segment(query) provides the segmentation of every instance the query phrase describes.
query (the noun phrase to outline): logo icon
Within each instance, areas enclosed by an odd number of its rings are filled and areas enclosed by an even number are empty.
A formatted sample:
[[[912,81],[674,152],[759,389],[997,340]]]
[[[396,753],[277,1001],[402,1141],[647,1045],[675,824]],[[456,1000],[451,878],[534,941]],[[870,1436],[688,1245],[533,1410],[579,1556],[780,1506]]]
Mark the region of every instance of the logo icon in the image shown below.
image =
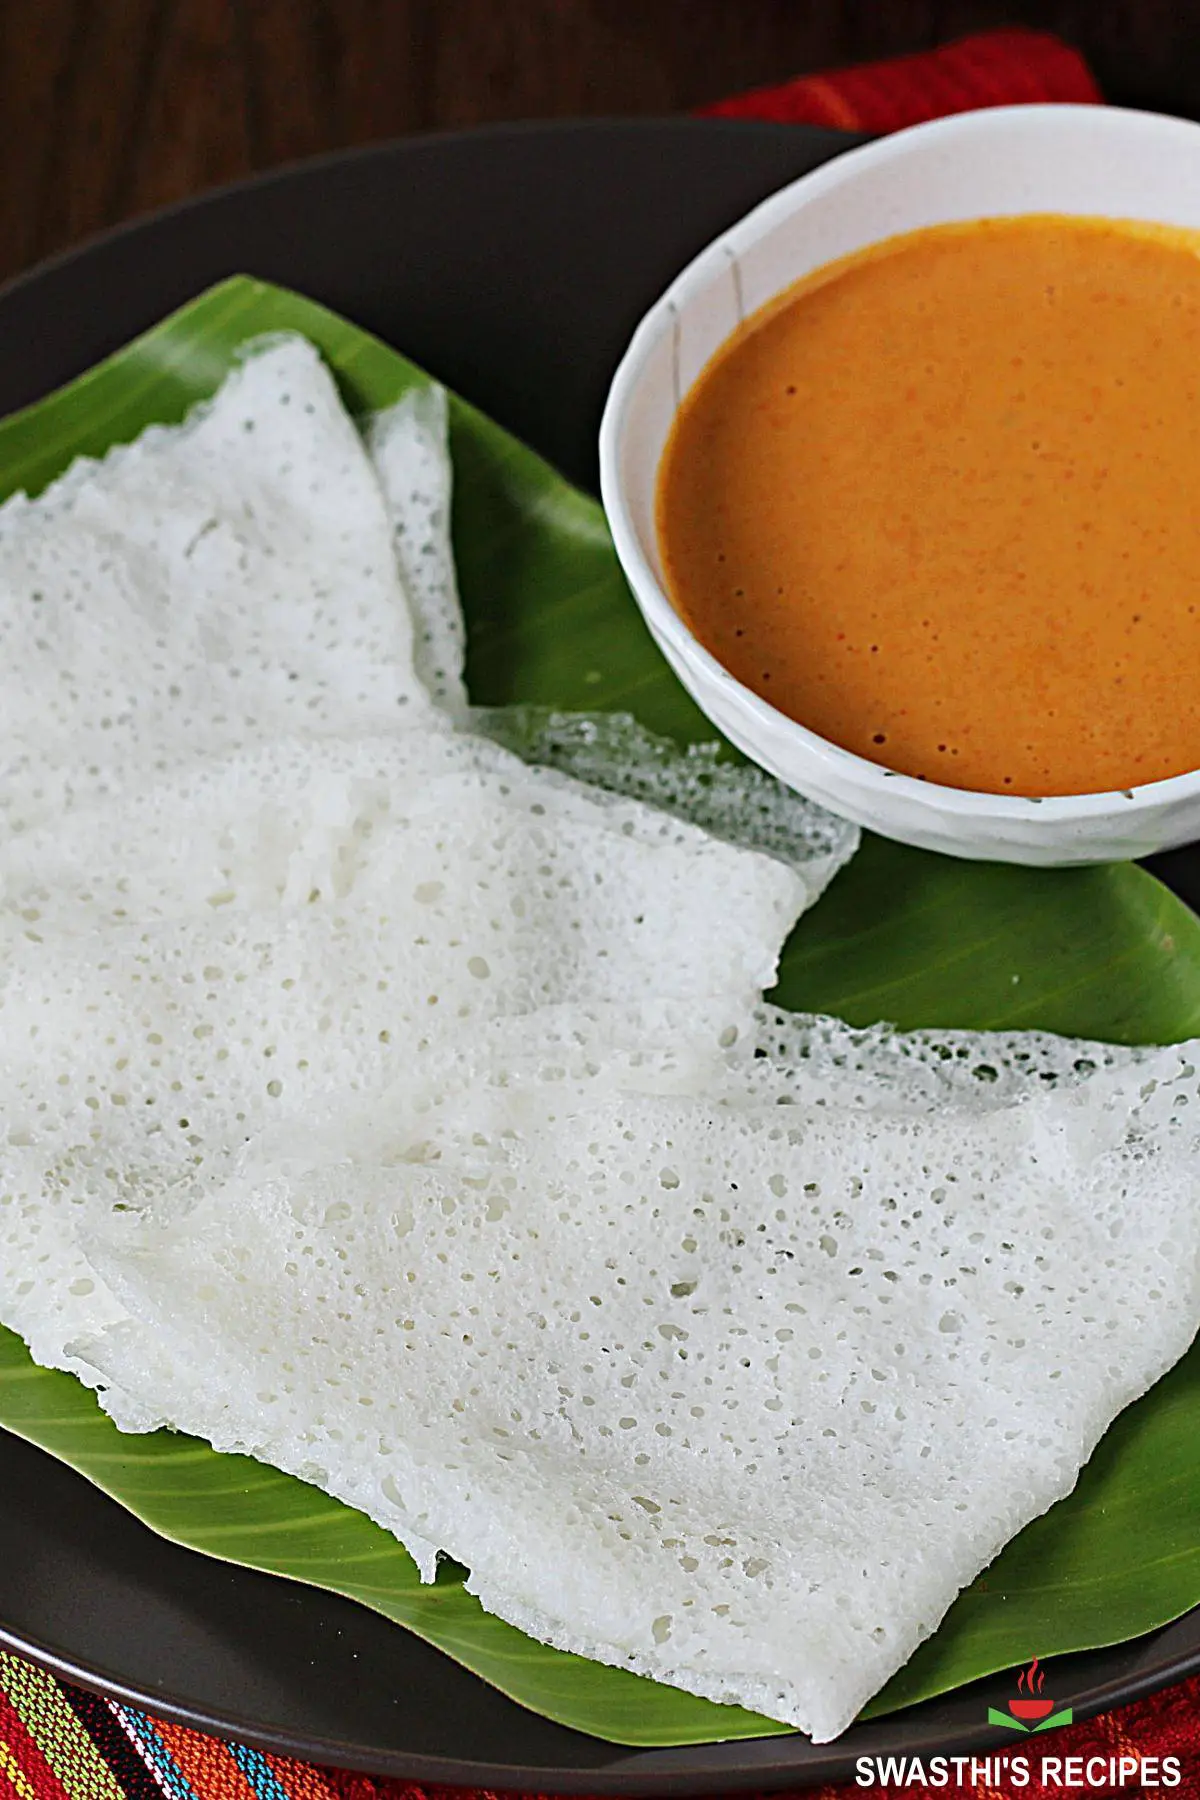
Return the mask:
[[[1016,1731],[1026,1733],[1043,1731],[1072,1723],[1073,1709],[1068,1707],[1055,1711],[1053,1699],[1042,1698],[1045,1677],[1036,1656],[1029,1667],[1018,1676],[1018,1695],[1008,1700],[1008,1711],[1004,1712],[988,1707],[988,1723]]]

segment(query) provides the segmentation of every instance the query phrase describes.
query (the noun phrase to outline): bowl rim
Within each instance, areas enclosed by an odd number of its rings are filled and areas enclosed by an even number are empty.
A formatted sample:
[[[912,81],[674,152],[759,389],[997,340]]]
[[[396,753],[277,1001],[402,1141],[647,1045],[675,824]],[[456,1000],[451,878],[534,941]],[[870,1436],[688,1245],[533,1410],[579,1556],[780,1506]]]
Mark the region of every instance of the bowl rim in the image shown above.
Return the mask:
[[[1200,794],[1200,767],[1126,788],[1034,796],[955,787],[901,773],[848,750],[797,721],[743,684],[699,641],[676,610],[645,555],[627,506],[620,464],[628,412],[647,363],[664,336],[673,329],[680,301],[728,265],[730,255],[753,244],[816,198],[906,153],[916,139],[933,143],[988,136],[1021,118],[1040,123],[1052,118],[1068,127],[1116,135],[1174,135],[1200,151],[1200,123],[1146,110],[1077,103],[1034,103],[984,108],[913,125],[844,152],[764,199],[714,238],[689,261],[639,320],[614,374],[603,411],[599,435],[600,490],[618,557],[652,632],[670,657],[687,663],[740,711],[758,734],[787,739],[810,765],[819,765],[838,786],[871,791],[954,820],[1043,827],[1102,822],[1148,808],[1165,809]]]

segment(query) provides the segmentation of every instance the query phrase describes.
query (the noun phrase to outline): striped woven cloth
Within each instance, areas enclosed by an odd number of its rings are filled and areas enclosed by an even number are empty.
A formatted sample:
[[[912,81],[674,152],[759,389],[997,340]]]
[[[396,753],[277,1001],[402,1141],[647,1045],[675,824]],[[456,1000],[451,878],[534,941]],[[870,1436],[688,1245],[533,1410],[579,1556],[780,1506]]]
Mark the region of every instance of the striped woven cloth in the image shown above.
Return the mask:
[[[324,1768],[210,1737],[63,1683],[15,1656],[0,1650],[0,1800],[419,1800],[454,1793]],[[1051,101],[1096,102],[1102,99],[1081,56],[1058,38],[1030,30],[984,33],[920,55],[807,77],[705,108],[710,115],[812,123],[881,133],[953,112],[1012,102]],[[1183,1800],[1200,1798],[1200,1684],[1198,1680],[1055,1734],[1054,1747],[1063,1757],[1110,1759],[1179,1756],[1183,1780],[1171,1790]],[[864,1790],[852,1786],[808,1789],[808,1800],[847,1800]],[[1004,1800],[1009,1790],[978,1781],[958,1790],[985,1800]],[[1024,1800],[1038,1800],[1063,1791],[1034,1781],[1019,1791]],[[1122,1784],[1089,1783],[1088,1792],[1101,1797],[1138,1791]],[[913,1787],[872,1786],[877,1797],[912,1795]]]
[[[473,1795],[320,1767],[209,1736],[65,1684],[21,1659],[0,1651],[0,1800],[499,1800],[492,1793]],[[1200,1796],[1200,1682],[1190,1682],[1104,1716],[1054,1733],[1053,1748],[1058,1756],[1078,1758],[1082,1770],[1097,1759],[1104,1767],[1145,1758],[1178,1759],[1182,1779],[1172,1792],[1183,1800]],[[1007,1800],[1011,1789],[980,1779],[953,1790],[983,1800]],[[862,1788],[825,1786],[808,1790],[804,1800],[851,1800]],[[1020,1790],[1020,1800],[1045,1800],[1062,1795],[1061,1783],[1047,1787],[1036,1779]],[[1087,1791],[1102,1798],[1144,1791],[1127,1780],[1118,1784],[1090,1783]],[[871,1786],[876,1800],[900,1800],[917,1790],[888,1784]]]
[[[356,1774],[323,1769],[203,1734],[63,1683],[20,1658],[0,1650],[0,1795],[6,1800],[256,1800],[372,1800],[378,1795],[397,1800],[423,1793],[398,1782],[377,1783]]]

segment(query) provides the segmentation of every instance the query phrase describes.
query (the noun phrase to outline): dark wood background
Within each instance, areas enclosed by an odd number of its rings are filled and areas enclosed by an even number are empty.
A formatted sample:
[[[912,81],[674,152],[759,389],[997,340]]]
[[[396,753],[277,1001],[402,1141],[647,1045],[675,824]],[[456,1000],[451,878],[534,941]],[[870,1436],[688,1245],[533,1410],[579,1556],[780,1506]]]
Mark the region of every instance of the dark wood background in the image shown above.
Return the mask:
[[[1200,0],[815,0],[0,0],[0,279],[93,232],[152,207],[290,159],[395,135],[508,119],[590,114],[670,113],[749,87],[826,66],[918,49],[994,24],[1023,23],[1059,31],[1084,50],[1110,99],[1200,115]]]

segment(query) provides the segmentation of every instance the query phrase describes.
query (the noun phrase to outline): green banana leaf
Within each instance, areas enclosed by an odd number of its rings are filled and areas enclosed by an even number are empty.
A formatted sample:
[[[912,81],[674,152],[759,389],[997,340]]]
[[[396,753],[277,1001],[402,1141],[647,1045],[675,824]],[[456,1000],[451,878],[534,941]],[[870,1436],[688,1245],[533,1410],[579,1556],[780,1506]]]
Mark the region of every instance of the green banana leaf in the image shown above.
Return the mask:
[[[776,997],[785,1005],[834,1012],[860,1024],[886,1017],[904,1026],[1037,1027],[1125,1042],[1169,1042],[1200,1033],[1200,921],[1148,875],[1132,866],[1050,872],[958,862],[870,838],[787,947]],[[783,1726],[540,1646],[480,1610],[452,1565],[424,1588],[400,1545],[365,1518],[294,1478],[179,1435],[122,1436],[73,1377],[36,1368],[16,1336],[0,1331],[0,1424],[70,1464],[164,1535],[202,1552],[350,1595],[413,1630],[530,1709],[622,1745],[678,1745],[782,1732]],[[1169,1621],[1200,1601],[1195,1495],[1200,1489],[1200,1347],[1110,1429],[1071,1496],[1025,1530],[957,1601],[941,1627],[867,1710],[878,1715],[1022,1661],[1121,1641]],[[476,701],[632,711],[649,728],[691,741],[713,736],[651,645],[620,574],[600,508],[462,400],[452,403],[455,543],[470,639],[469,682]],[[215,288],[70,386],[0,425],[0,493],[39,489],[80,453],[99,454],[153,422],[175,421],[219,384],[240,344],[264,331],[300,329],[321,348],[355,411],[381,408],[426,376],[381,343],[302,297],[239,277]]]

